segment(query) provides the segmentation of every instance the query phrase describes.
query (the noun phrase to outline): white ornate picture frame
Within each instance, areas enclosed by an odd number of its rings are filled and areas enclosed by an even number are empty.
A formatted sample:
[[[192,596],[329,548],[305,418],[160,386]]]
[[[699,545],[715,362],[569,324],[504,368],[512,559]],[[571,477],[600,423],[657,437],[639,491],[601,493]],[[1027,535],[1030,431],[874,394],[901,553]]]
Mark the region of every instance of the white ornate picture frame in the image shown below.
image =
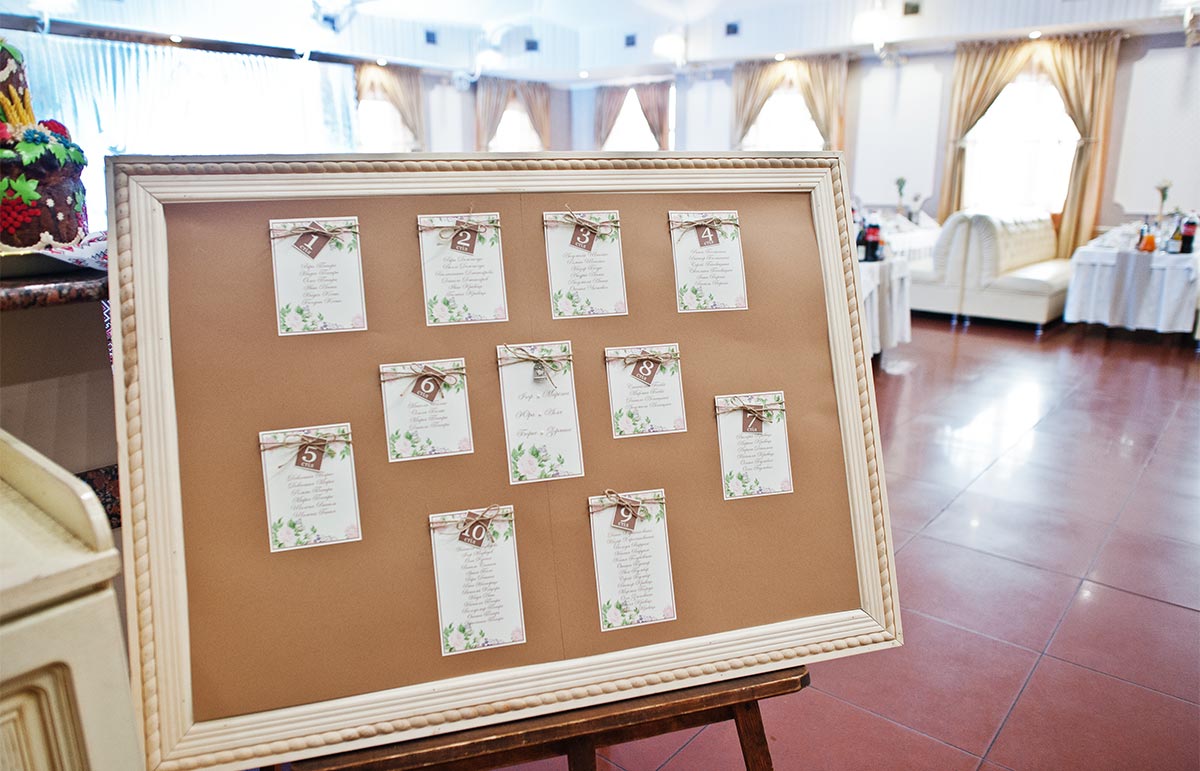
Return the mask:
[[[900,645],[902,640],[870,359],[863,345],[862,308],[849,221],[844,165],[839,154],[662,154],[634,156],[591,154],[217,158],[120,157],[107,159],[112,243],[109,277],[114,310],[113,341],[131,673],[149,771],[184,769],[240,769],[344,751],[639,696]],[[843,442],[860,608],[520,669],[495,671],[207,722],[193,720],[186,575],[166,263],[168,250],[164,203],[222,202],[480,192],[599,191],[688,191],[696,190],[809,192],[822,272],[839,424]]]

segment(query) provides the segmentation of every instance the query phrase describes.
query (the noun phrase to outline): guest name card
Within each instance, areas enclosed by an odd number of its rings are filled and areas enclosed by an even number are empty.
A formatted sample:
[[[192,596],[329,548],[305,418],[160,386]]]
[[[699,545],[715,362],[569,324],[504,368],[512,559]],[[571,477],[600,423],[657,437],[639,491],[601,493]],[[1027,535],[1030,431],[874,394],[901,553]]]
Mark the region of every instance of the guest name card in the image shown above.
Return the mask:
[[[621,249],[619,215],[618,211],[588,211],[584,212],[548,212],[543,214],[551,295],[552,317],[556,319],[589,316],[627,315],[627,301]]]
[[[497,347],[503,413],[505,425],[510,484],[520,484],[559,478],[575,477],[584,475],[581,440],[577,410],[570,341],[502,345]]]
[[[437,514],[429,516],[433,551],[442,656],[477,650],[524,643],[526,641],[512,505]]]
[[[263,470],[270,548],[272,552],[327,545],[361,539],[356,483],[350,423],[342,423],[260,432],[259,438]]]
[[[342,218],[310,218],[269,221],[273,260],[277,327],[279,336],[367,330],[362,270],[357,217]]]
[[[606,495],[589,498],[589,508],[601,630],[606,631],[627,627],[674,620],[676,616],[667,528],[665,495],[662,489],[619,494],[626,501],[618,502]],[[638,502],[636,509],[628,504],[629,500]]]
[[[498,213],[418,216],[418,224],[427,326],[507,321],[508,316]]]
[[[747,309],[747,293],[737,211],[669,211],[669,221],[674,257],[678,312],[737,310]]]
[[[473,453],[465,363],[462,358],[380,365],[380,371],[388,446],[389,462]]]
[[[614,438],[625,438],[657,433],[673,433],[687,431],[678,344],[665,344],[614,348],[606,348],[605,353],[613,433]]]
[[[793,492],[793,488],[783,391],[720,396],[716,397],[719,448],[725,500]]]

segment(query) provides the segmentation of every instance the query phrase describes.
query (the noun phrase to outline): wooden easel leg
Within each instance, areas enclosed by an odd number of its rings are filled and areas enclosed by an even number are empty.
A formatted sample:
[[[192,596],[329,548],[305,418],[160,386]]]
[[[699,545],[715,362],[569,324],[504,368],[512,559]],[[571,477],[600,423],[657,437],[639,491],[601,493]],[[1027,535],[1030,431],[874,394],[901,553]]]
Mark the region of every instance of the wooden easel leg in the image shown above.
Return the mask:
[[[568,765],[569,771],[596,771],[596,750],[595,745],[591,739],[586,737],[582,737],[571,742],[568,746]]]
[[[753,701],[733,705],[732,709],[745,764],[747,771],[773,771],[773,766],[758,703]]]

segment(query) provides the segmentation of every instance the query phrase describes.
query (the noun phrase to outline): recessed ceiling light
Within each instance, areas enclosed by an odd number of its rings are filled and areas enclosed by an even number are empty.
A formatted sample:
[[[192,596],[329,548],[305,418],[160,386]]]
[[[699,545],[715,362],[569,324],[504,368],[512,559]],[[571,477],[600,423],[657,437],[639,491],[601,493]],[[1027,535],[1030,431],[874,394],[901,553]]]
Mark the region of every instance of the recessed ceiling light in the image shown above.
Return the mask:
[[[388,60],[383,57],[379,57],[376,61],[377,65],[382,67],[388,65]]]
[[[169,35],[169,40],[173,43],[181,43],[183,39],[181,35],[175,34]]]
[[[781,53],[777,53],[774,57],[774,61],[780,62],[784,61],[785,57],[785,54]]]
[[[1039,39],[1042,35],[1041,31],[1037,30],[1029,32],[1028,37],[1031,39]]]
[[[580,79],[585,79],[589,78],[590,74],[587,70],[581,70],[578,75]]]

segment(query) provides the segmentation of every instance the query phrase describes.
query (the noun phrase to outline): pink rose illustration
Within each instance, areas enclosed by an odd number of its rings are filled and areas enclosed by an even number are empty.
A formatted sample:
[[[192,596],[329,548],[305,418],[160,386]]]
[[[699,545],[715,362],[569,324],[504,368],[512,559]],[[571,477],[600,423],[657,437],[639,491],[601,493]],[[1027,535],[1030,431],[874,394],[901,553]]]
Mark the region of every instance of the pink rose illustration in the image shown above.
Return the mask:
[[[296,535],[293,529],[285,525],[279,529],[277,537],[283,547],[290,547],[296,545]]]
[[[627,312],[627,307],[626,302],[622,301],[618,301],[614,307],[615,312],[619,313],[623,313]]]
[[[512,642],[521,642],[525,640],[525,636],[523,628],[519,627],[515,627],[512,632],[510,638]]]
[[[358,314],[352,318],[351,323],[351,328],[356,329],[365,328],[366,324],[364,315]]]
[[[458,447],[459,451],[468,451],[472,449],[472,445],[470,437],[465,437],[460,440]]]
[[[618,626],[621,624],[622,618],[621,612],[615,607],[610,607],[606,612],[605,616],[607,623],[611,626]]]
[[[781,489],[785,491],[792,491],[792,483],[790,478],[785,478],[782,482]]]
[[[346,537],[351,539],[360,537],[360,531],[358,526],[354,525],[351,525],[346,527],[344,532]]]
[[[498,305],[494,312],[494,318],[504,318],[507,312],[505,305]]]
[[[747,302],[745,296],[738,296],[735,300],[734,306],[738,308],[743,308],[747,307]]]
[[[664,619],[675,619],[675,609],[671,606],[667,606],[663,608],[662,615]]]
[[[684,417],[679,417],[675,419],[674,428],[681,430],[686,428],[686,422]]]
[[[464,635],[456,629],[457,630],[452,631],[448,637],[448,646],[456,650],[464,650],[466,642]]]
[[[539,468],[537,459],[529,455],[524,455],[518,460],[517,467],[518,472],[523,476],[527,478],[535,478],[538,474]]]

